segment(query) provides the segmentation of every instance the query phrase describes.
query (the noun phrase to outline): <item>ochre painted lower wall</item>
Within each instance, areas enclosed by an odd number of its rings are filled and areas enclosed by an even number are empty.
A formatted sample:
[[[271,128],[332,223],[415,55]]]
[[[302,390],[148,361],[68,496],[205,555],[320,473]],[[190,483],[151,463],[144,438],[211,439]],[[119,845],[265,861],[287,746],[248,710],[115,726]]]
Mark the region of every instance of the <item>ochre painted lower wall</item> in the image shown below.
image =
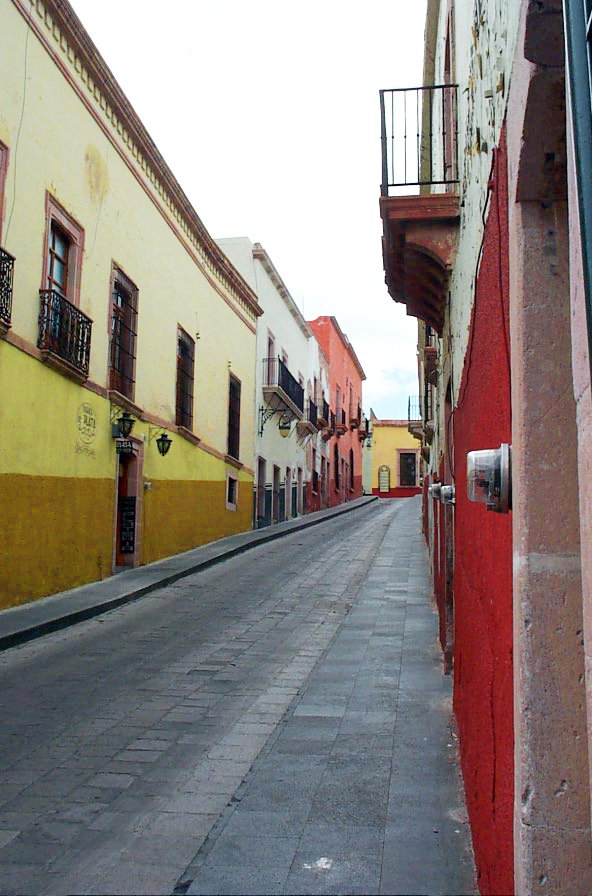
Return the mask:
[[[459,728],[461,759],[481,894],[513,894],[513,739],[512,592],[512,515],[488,512],[484,505],[469,502],[466,496],[466,455],[469,450],[493,448],[511,440],[508,319],[509,277],[508,273],[507,184],[504,143],[502,138],[497,158],[471,328],[470,341],[458,401],[453,418],[456,497],[455,520],[455,644],[454,707]]]
[[[101,579],[111,574],[114,507],[114,482],[110,480],[0,474],[0,504],[3,522],[3,542],[0,563],[0,609],[30,601],[38,597],[75,587],[87,582]]]
[[[225,500],[226,482],[215,482],[152,480],[152,488],[144,494],[143,505],[142,563],[148,563],[252,528],[253,480],[238,481],[239,493],[236,511],[226,509]]]

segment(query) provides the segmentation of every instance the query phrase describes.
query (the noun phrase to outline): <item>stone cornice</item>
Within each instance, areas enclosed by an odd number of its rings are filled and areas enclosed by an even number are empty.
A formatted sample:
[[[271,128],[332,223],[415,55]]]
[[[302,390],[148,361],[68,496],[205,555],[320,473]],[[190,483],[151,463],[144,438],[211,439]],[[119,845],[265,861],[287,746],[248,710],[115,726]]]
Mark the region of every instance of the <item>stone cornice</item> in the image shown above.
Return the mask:
[[[192,252],[192,256],[207,277],[221,295],[220,285],[226,290],[246,317],[253,321],[263,313],[254,292],[230,263],[210,235],[108,67],[67,0],[33,0],[33,6],[23,0],[11,0],[53,56],[70,75],[70,81],[120,153],[124,150],[125,159],[145,188],[149,187],[166,219],[174,226],[179,236]]]
[[[286,304],[292,316],[307,339],[311,338],[312,334],[309,327],[286,286],[266,251],[260,243],[255,243],[252,252],[254,259],[259,261],[276,289]]]

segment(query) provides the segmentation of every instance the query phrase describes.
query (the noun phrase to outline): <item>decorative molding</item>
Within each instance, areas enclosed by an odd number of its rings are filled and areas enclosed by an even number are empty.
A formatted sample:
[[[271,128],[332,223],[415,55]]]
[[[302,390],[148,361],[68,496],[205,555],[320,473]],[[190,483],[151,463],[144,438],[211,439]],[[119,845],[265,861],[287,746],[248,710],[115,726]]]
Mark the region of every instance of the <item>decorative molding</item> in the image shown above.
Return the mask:
[[[230,263],[208,232],[78,18],[67,0],[34,0],[34,10],[23,0],[11,0],[32,29],[126,164],[172,228],[206,278],[221,296],[245,322],[254,322],[263,312],[252,289]],[[220,284],[231,295],[238,308],[231,304],[221,289]]]

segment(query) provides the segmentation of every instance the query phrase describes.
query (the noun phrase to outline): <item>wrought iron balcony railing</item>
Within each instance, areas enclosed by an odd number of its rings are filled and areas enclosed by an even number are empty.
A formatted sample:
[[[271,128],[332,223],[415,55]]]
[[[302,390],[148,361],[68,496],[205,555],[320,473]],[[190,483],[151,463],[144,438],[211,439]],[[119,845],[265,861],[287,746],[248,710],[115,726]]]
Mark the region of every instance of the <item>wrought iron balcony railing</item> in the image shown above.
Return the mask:
[[[0,248],[0,331],[9,329],[11,322],[12,295],[13,289],[13,281],[14,257],[4,250]]]
[[[304,389],[290,372],[280,357],[264,359],[263,363],[264,367],[264,388],[280,388],[295,406],[302,415],[304,412]]]
[[[40,290],[39,330],[38,346],[45,355],[51,355],[65,363],[65,365],[84,377],[88,377],[90,353],[92,321],[75,306],[54,290]]]
[[[438,185],[445,187],[459,182],[458,155],[457,84],[444,84],[416,88],[389,89],[380,91],[382,159],[382,175],[381,194],[386,197],[394,194],[397,188],[399,193],[403,192],[400,187]]]
[[[422,420],[421,405],[421,401],[419,396],[410,396],[408,399],[408,422],[417,422]]]
[[[318,413],[317,405],[311,400],[309,400],[307,406],[307,413],[306,418],[315,428],[317,427]]]

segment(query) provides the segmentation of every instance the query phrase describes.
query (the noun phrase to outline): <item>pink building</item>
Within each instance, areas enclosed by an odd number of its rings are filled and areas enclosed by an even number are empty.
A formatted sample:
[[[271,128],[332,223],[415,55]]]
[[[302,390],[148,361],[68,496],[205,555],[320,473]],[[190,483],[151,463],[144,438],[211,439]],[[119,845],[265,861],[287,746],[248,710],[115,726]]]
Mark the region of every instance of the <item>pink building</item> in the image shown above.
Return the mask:
[[[329,361],[329,381],[330,395],[322,396],[329,407],[329,420],[323,438],[329,442],[329,454],[325,482],[321,484],[326,500],[325,506],[333,506],[362,496],[362,443],[359,430],[362,419],[362,383],[366,377],[354,350],[334,316],[322,316],[307,322]],[[307,505],[314,500],[307,492]]]

